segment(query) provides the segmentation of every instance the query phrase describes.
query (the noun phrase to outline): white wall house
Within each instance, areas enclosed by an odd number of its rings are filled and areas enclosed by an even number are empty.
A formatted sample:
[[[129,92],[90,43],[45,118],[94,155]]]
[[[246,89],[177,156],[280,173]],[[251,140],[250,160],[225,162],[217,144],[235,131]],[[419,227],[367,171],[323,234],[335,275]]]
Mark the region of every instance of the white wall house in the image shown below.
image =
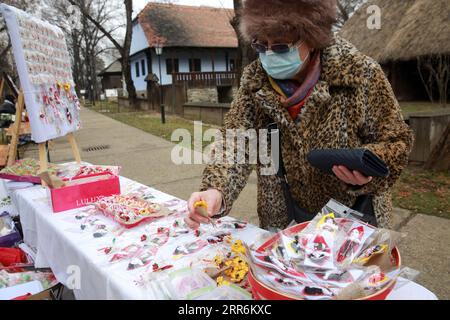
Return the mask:
[[[194,7],[153,3],[149,3],[134,20],[130,58],[133,80],[137,91],[145,91],[147,87],[146,77],[150,74],[154,74],[160,79],[159,60],[155,50],[154,45],[158,39],[163,39],[164,44],[163,53],[161,57],[161,65],[162,85],[172,85],[172,73],[209,72],[229,72],[234,71],[237,53],[237,38],[229,22],[230,10],[206,7]]]

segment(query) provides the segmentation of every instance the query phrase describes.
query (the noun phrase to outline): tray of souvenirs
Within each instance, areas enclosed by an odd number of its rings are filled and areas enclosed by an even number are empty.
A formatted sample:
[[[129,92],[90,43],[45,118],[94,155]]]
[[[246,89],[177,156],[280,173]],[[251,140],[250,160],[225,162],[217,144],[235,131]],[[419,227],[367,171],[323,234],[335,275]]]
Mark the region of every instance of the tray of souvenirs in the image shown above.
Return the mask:
[[[27,158],[25,159],[19,160],[13,165],[5,168],[0,171],[0,178],[18,182],[28,182],[36,184],[41,184],[41,179],[39,176],[40,170],[41,170],[39,161],[31,158]],[[48,170],[53,174],[57,174],[57,166],[53,164],[48,164]]]
[[[133,228],[145,222],[170,215],[170,211],[162,205],[145,200],[136,195],[114,195],[112,196],[103,198],[94,203],[96,208],[105,215],[111,218],[126,228]]]
[[[106,175],[119,176],[121,168],[120,166],[116,166],[94,165],[82,163],[80,164],[74,163],[58,165],[57,168],[56,176],[64,181],[70,181],[76,179],[93,176]]]
[[[358,220],[355,212],[332,199],[312,221],[293,226],[276,234],[259,248],[246,248],[246,256],[249,266],[248,280],[255,299],[287,300],[385,300],[395,285],[399,276],[413,280],[417,275],[417,271],[402,267],[401,256],[396,244],[401,237],[399,233],[384,229],[378,229]]]

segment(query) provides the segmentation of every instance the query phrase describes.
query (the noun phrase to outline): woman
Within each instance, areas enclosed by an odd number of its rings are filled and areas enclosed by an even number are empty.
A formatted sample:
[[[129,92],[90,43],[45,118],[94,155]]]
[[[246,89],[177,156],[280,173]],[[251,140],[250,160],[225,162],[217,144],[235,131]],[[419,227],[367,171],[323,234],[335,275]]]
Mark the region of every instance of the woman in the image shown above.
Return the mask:
[[[242,33],[259,55],[259,59],[247,67],[243,74],[240,88],[225,122],[225,129],[266,129],[270,123],[276,123],[281,132],[281,151],[287,178],[292,197],[299,206],[312,213],[317,212],[332,198],[351,207],[361,195],[370,195],[378,227],[391,228],[391,214],[392,210],[391,189],[407,163],[412,143],[412,133],[403,120],[399,106],[391,87],[378,63],[361,53],[351,44],[338,36],[333,36],[332,27],[336,17],[336,0],[246,0],[243,8],[241,29]],[[254,166],[247,164],[211,164],[205,169],[201,191],[192,195],[189,201],[189,217],[185,220],[191,228],[198,228],[201,223],[207,223],[211,220],[195,212],[194,203],[200,200],[207,201],[209,218],[217,218],[228,214],[234,202],[245,185]],[[370,150],[385,162],[391,171],[388,178],[367,177],[360,173],[338,165],[333,168],[334,175],[325,173],[311,166],[307,160],[308,152],[317,149],[340,149],[364,148]],[[261,163],[257,166],[258,178],[258,212],[261,228],[284,228],[291,222],[287,214],[286,198],[283,193],[281,177],[274,175],[268,176],[261,174]]]

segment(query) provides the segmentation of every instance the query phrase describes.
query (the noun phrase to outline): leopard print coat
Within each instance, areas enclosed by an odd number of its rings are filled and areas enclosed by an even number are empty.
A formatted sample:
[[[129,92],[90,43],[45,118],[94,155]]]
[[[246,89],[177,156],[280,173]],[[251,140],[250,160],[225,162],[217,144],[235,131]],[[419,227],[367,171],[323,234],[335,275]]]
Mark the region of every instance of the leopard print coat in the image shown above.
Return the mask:
[[[276,122],[281,130],[281,149],[292,194],[298,205],[312,212],[317,212],[332,198],[352,207],[358,196],[369,194],[374,196],[373,204],[379,227],[392,228],[392,211],[391,188],[398,179],[407,162],[413,141],[412,133],[402,117],[399,105],[380,65],[372,59],[362,54],[351,44],[337,35],[330,46],[321,52],[322,70],[321,78],[308,99],[300,115],[300,121],[293,121],[286,109],[282,106],[280,98],[270,84],[267,76],[258,59],[244,70],[238,93],[226,118],[224,129],[265,129],[271,123]],[[368,148],[388,164],[391,172],[389,178],[374,178],[370,184],[358,189],[353,188],[340,181],[337,177],[323,172],[311,166],[306,159],[307,154],[313,149],[333,149],[336,148]],[[278,176],[274,174],[269,176],[261,174],[262,165],[258,164],[256,168],[258,176],[258,214],[261,228],[277,228],[284,229],[290,222],[287,215],[284,196]],[[204,172],[201,190],[213,188],[221,191],[224,197],[225,215],[229,213],[233,204],[246,184],[250,174],[255,167],[248,164],[212,164],[207,166]]]

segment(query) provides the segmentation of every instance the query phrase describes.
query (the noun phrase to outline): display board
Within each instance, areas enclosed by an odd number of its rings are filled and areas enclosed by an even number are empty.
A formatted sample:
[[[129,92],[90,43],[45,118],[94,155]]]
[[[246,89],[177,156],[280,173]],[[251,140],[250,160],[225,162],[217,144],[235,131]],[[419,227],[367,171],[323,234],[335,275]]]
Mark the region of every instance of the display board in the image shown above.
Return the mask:
[[[33,142],[42,143],[75,132],[81,128],[80,113],[80,104],[76,94],[71,70],[71,61],[63,31],[59,28],[36,18],[29,14],[16,8],[0,3],[0,10],[4,17],[11,40],[13,52],[29,118]]]

